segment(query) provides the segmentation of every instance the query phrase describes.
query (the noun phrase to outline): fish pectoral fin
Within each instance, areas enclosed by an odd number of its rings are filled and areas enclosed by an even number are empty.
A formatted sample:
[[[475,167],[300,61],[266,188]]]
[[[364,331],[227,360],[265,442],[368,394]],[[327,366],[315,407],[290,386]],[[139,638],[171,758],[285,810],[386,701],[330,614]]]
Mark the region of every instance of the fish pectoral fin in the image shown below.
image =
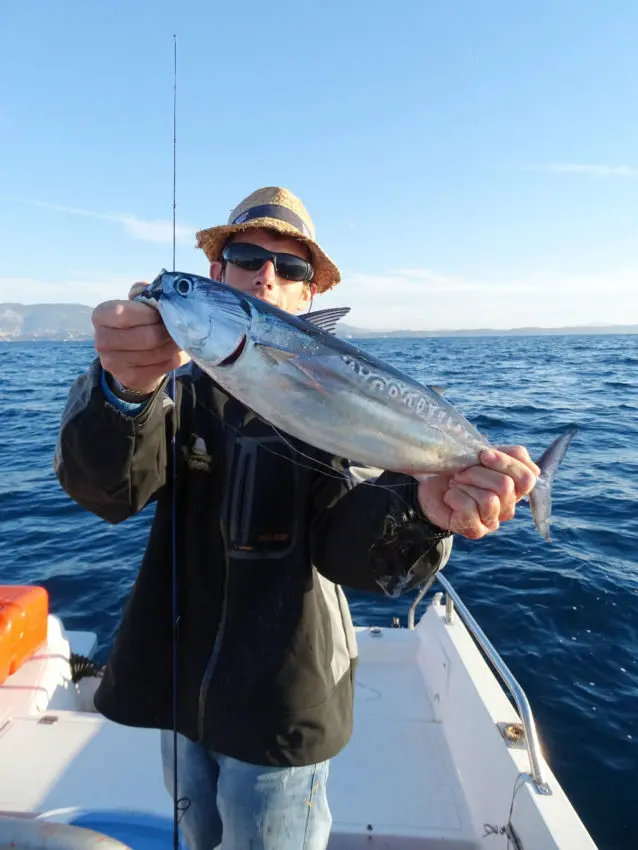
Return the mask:
[[[318,379],[317,369],[311,358],[281,349],[272,347],[266,344],[259,344],[259,346],[265,356],[271,360],[273,364],[280,365],[286,364],[299,370],[305,377],[311,387],[322,394],[326,394],[326,388]]]
[[[260,349],[263,354],[275,364],[287,363],[298,357],[297,353],[265,343],[254,342],[254,345]]]
[[[299,370],[307,379],[312,388],[322,393],[326,393],[326,388],[318,379],[317,359],[266,343],[255,342],[254,345],[260,349],[261,353],[275,365],[284,365],[292,366]]]
[[[327,392],[326,387],[318,381],[318,377],[316,368],[311,368],[312,359],[303,356],[299,356],[289,362],[290,364],[299,370],[308,380],[313,389],[323,394]]]

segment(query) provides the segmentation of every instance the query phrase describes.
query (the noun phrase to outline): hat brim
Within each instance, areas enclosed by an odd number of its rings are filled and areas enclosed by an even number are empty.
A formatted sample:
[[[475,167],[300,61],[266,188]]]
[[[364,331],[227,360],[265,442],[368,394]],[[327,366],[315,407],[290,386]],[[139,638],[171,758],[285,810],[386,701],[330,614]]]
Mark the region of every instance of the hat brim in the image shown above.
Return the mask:
[[[315,272],[313,282],[317,287],[319,293],[329,290],[341,281],[341,276],[338,268],[314,240],[301,234],[294,226],[282,220],[268,217],[251,219],[244,223],[232,225],[221,225],[198,231],[196,235],[197,247],[202,249],[210,262],[220,261],[221,257],[221,252],[230,235],[250,229],[261,228],[273,231],[293,238],[307,245],[310,251]]]

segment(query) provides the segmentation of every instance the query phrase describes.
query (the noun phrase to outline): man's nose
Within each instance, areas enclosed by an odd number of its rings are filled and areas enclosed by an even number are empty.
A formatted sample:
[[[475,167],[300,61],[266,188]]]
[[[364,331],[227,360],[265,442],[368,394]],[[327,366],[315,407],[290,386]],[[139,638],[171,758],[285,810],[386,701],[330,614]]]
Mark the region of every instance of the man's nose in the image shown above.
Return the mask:
[[[262,287],[266,289],[272,289],[275,284],[276,274],[273,260],[266,260],[255,276],[254,283],[256,287]]]

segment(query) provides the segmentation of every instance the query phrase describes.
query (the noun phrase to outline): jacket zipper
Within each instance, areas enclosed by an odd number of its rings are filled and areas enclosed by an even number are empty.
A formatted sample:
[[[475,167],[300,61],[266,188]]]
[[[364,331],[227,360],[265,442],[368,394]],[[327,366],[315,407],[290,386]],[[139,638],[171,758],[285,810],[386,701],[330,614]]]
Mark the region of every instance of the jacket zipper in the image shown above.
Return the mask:
[[[237,464],[234,455],[237,434],[233,431],[239,433],[240,423],[226,422],[231,425],[226,444],[226,457],[231,459],[230,467],[227,474],[224,499],[222,504],[220,521],[222,538],[224,546],[224,576],[222,606],[219,624],[212,649],[206,664],[199,691],[198,702],[198,740],[203,743],[204,735],[207,697],[214,671],[218,661],[227,620],[230,576],[229,561],[228,532],[227,525],[229,517],[228,510],[229,503],[233,495],[230,482],[234,482]]]
[[[204,735],[207,696],[211,681],[219,656],[227,619],[228,601],[229,570],[228,555],[226,550],[225,557],[224,584],[222,607],[219,625],[213,646],[205,668],[200,687],[198,701],[198,740],[203,743]]]

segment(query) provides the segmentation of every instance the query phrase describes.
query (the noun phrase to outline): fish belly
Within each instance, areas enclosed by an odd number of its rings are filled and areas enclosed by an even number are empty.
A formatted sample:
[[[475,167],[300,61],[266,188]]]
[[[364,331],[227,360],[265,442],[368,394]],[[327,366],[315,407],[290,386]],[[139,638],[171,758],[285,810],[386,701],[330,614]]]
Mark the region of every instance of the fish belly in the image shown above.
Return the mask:
[[[253,350],[245,359],[241,368],[211,368],[205,363],[198,363],[218,383],[266,421],[285,433],[329,453],[361,464],[418,476],[462,469],[477,462],[478,452],[486,446],[470,438],[455,438],[409,408],[387,403],[382,397],[376,398],[357,390],[356,381],[342,371],[300,370],[293,361],[274,364]]]

